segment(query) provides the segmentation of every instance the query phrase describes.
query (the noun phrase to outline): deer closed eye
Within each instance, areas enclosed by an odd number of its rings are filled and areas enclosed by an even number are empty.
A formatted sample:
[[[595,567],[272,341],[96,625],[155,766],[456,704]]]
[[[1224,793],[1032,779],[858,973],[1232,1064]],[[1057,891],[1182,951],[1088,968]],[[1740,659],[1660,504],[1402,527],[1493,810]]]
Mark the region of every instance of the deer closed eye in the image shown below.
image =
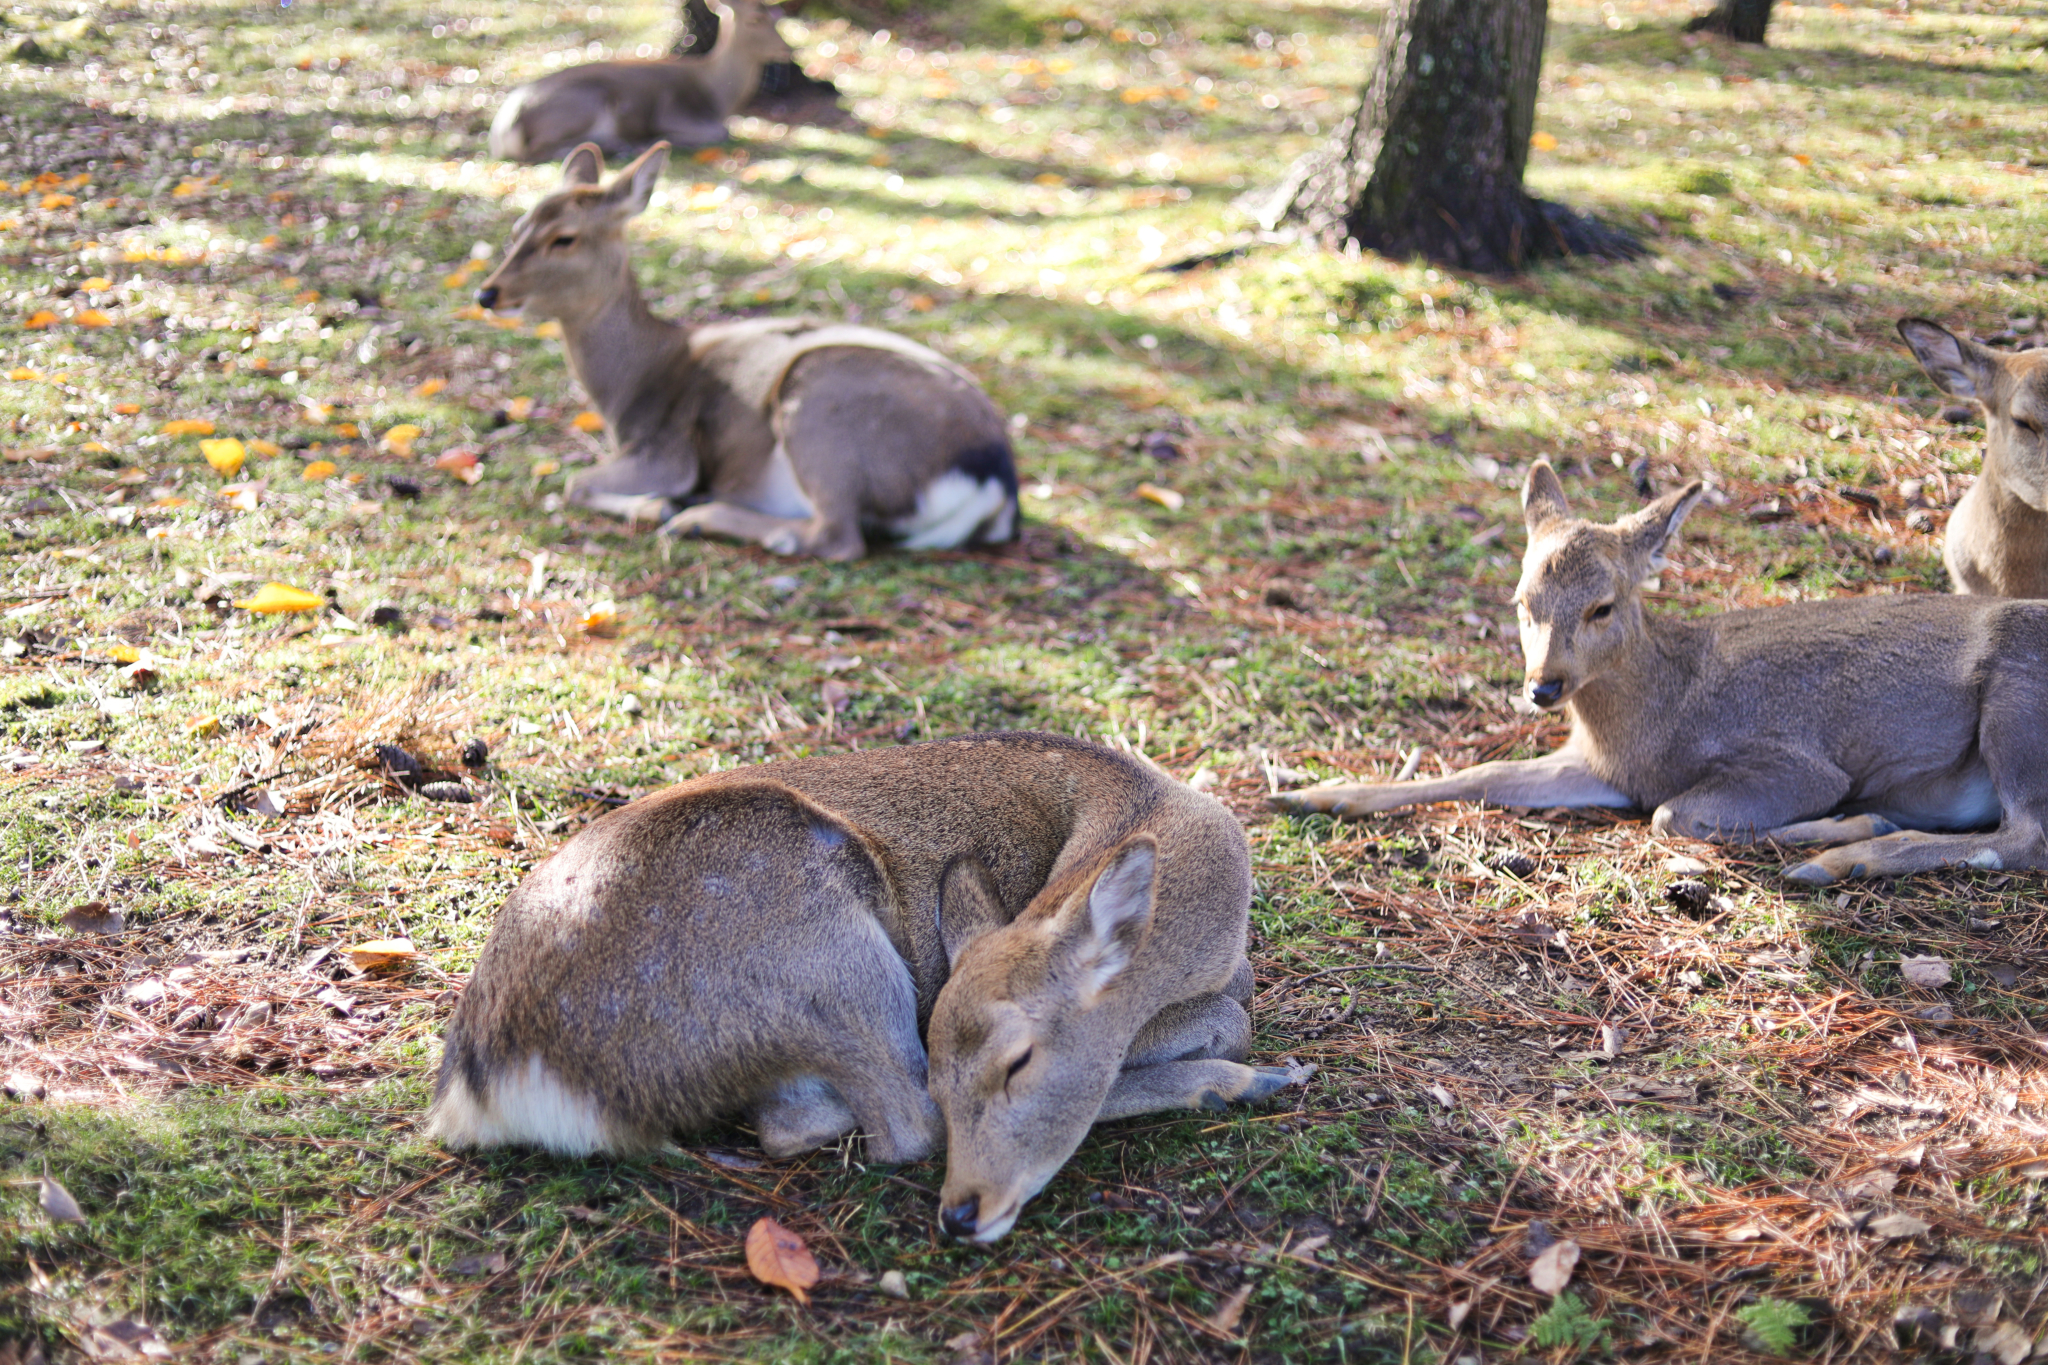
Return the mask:
[[[564,234],[554,237],[549,244],[551,249],[563,249],[573,246],[578,238],[572,234]]]
[[[2037,422],[2031,419],[2015,416],[2013,420],[2016,426],[2030,434],[2037,436],[2041,434],[2041,427]]]
[[[1028,1064],[1032,1058],[1033,1050],[1028,1047],[1009,1063],[1004,1079],[1004,1089],[1007,1094],[1009,1084]]]
[[[1596,622],[1607,620],[1613,613],[1613,603],[1604,603],[1591,609],[1587,614],[1587,621]]]

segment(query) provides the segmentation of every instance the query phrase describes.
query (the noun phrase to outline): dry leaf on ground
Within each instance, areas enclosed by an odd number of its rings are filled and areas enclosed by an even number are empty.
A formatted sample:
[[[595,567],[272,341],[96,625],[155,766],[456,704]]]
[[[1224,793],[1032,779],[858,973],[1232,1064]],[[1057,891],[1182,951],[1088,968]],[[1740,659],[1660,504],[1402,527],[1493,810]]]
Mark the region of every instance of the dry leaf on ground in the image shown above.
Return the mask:
[[[1932,1226],[1928,1222],[1905,1213],[1893,1213],[1873,1219],[1868,1225],[1869,1231],[1889,1240],[1913,1237],[1928,1232]]]
[[[268,614],[311,611],[326,606],[325,599],[315,594],[272,581],[266,584],[248,598],[235,601],[234,606],[254,612]]]
[[[368,941],[342,950],[358,970],[366,971],[407,962],[419,956],[410,938],[401,937]]]
[[[114,935],[122,933],[126,927],[124,914],[118,910],[110,910],[104,901],[92,901],[75,906],[60,917],[60,922],[74,933],[81,934]]]
[[[1209,1325],[1222,1335],[1230,1336],[1236,1333],[1244,1309],[1254,1286],[1248,1280],[1225,1298],[1207,1318]]]
[[[801,1238],[771,1218],[764,1217],[757,1220],[750,1229],[745,1243],[748,1268],[755,1278],[765,1284],[788,1289],[800,1303],[809,1304],[808,1289],[819,1281],[820,1273],[817,1263]]]
[[[60,1223],[85,1223],[86,1219],[77,1201],[61,1183],[46,1175],[41,1177],[39,1203],[44,1212],[54,1221]]]
[[[1901,959],[1900,967],[1901,974],[1908,985],[1919,989],[1936,989],[1951,983],[1952,973],[1946,960],[1938,956],[1914,956]]]
[[[1536,1257],[1529,1267],[1528,1278],[1531,1287],[1541,1292],[1555,1296],[1568,1286],[1581,1253],[1579,1245],[1571,1239],[1561,1239],[1554,1242]]]

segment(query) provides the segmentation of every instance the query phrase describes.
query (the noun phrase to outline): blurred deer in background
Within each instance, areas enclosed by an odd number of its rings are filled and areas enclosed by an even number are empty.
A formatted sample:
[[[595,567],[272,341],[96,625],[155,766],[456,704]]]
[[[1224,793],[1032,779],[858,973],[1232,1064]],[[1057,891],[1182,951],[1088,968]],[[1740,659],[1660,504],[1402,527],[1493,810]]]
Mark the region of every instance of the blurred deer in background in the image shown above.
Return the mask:
[[[571,501],[630,518],[693,500],[662,528],[669,533],[714,535],[757,543],[777,553],[847,560],[861,556],[871,535],[916,550],[1010,541],[1017,530],[1017,481],[1005,421],[971,374],[917,342],[877,329],[770,317],[688,327],[656,318],[647,310],[631,271],[625,225],[646,207],[669,149],[659,143],[601,188],[602,156],[587,144],[566,159],[563,184],[520,220],[504,257],[477,295],[482,306],[560,320],[571,369],[605,419],[617,457],[571,482]]]
[[[1910,317],[1899,323],[1900,335],[1942,391],[1978,405],[1986,419],[1986,442],[1981,473],[1951,513],[1945,536],[1944,559],[1957,593],[2048,599],[2048,433],[2048,349],[2003,353],[1958,337],[1933,321]]]
[[[717,7],[720,30],[711,51],[701,56],[598,62],[565,69],[515,89],[500,108],[488,138],[493,156],[532,163],[552,160],[586,141],[615,156],[639,150],[658,140],[688,146],[714,144],[727,138],[726,119],[755,94],[765,65],[790,61],[794,53],[776,30],[776,13],[753,0],[735,0]]]

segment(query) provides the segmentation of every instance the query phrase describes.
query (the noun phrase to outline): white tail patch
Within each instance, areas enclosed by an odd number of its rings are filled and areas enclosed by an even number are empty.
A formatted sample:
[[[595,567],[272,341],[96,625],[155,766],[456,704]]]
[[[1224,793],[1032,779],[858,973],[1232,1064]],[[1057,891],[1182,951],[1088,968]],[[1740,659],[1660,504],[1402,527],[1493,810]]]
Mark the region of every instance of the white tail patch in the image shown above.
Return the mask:
[[[519,121],[529,92],[529,87],[521,86],[513,91],[501,106],[493,120],[488,139],[488,146],[493,156],[509,160],[523,160],[526,153],[524,133]]]
[[[571,1155],[586,1155],[616,1146],[611,1130],[592,1099],[571,1090],[535,1053],[523,1067],[493,1075],[487,1096],[477,1096],[458,1071],[450,1075],[447,1087],[427,1117],[427,1134],[451,1148],[483,1147],[510,1144],[528,1144]]]
[[[932,481],[920,495],[917,512],[891,526],[903,548],[914,550],[953,548],[965,542],[984,523],[1001,513],[1006,523],[1015,511],[1008,490],[997,479],[979,480],[953,468]],[[1005,538],[992,532],[992,540]]]

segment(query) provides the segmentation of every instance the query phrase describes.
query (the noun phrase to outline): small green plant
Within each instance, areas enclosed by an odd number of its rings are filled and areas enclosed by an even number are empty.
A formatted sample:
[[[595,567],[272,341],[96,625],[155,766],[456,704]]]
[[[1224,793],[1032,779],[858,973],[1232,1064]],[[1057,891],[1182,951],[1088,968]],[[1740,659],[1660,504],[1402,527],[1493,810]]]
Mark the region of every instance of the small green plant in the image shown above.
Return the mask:
[[[1744,1344],[1756,1350],[1773,1355],[1790,1356],[1799,1349],[1801,1331],[1812,1325],[1814,1319],[1807,1307],[1795,1302],[1766,1298],[1736,1311],[1735,1317],[1745,1324]]]
[[[1602,1317],[1594,1317],[1574,1293],[1566,1292],[1557,1296],[1552,1307],[1530,1323],[1529,1339],[1541,1348],[1548,1350],[1567,1348],[1582,1352],[1595,1348],[1608,1333],[1609,1319]]]

